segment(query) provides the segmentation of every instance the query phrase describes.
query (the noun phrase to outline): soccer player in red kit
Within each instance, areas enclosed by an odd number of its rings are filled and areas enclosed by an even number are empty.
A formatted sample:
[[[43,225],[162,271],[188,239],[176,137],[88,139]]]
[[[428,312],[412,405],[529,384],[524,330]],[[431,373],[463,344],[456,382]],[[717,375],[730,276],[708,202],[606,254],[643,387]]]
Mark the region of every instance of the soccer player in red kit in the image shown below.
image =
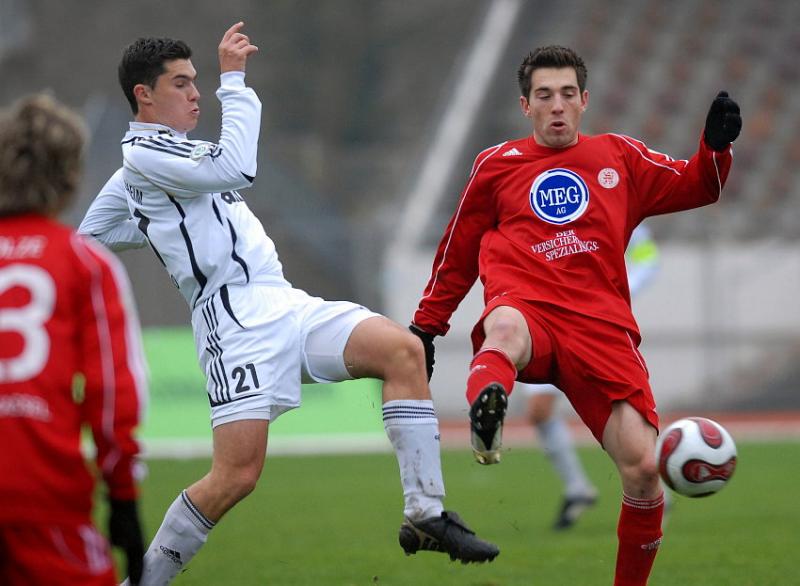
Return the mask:
[[[430,375],[434,357],[433,337],[446,334],[451,315],[479,276],[484,287],[485,309],[472,333],[474,355],[467,384],[473,449],[480,464],[498,463],[507,396],[515,381],[552,384],[563,390],[576,410],[619,469],[623,489],[615,586],[645,585],[661,538],[663,499],[654,456],[658,419],[644,359],[638,350],[640,335],[631,310],[624,254],[633,229],[646,217],[700,207],[717,201],[731,166],[731,144],[742,128],[738,105],[723,91],[712,102],[697,152],[688,160],[678,160],[651,150],[639,140],[617,134],[590,136],[578,132],[588,101],[584,61],[571,49],[549,45],[528,55],[518,71],[521,110],[532,122],[532,135],[493,146],[478,154],[461,198],[438,248],[430,278],[410,328],[423,340]]]
[[[0,443],[0,584],[7,586],[108,586],[117,584],[107,542],[91,523],[94,478],[80,450],[82,425],[90,425],[96,449],[96,468],[105,481],[110,505],[109,533],[112,543],[125,549],[130,574],[138,580],[142,569],[143,545],[136,505],[137,491],[132,467],[139,448],[133,436],[146,390],[138,321],[127,279],[119,262],[104,250],[53,219],[71,201],[80,180],[84,130],[81,119],[46,95],[26,98],[0,116]]]

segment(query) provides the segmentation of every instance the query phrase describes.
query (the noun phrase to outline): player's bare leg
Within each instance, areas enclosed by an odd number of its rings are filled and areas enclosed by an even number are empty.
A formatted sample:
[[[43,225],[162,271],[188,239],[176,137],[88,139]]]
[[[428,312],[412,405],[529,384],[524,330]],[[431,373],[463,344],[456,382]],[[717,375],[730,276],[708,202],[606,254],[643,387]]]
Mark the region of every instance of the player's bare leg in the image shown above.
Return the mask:
[[[603,434],[603,445],[618,468],[622,483],[623,499],[618,528],[619,541],[616,566],[615,586],[645,586],[662,537],[661,525],[664,506],[663,492],[659,480],[655,455],[656,431],[629,403],[620,401],[613,404],[612,411]]]
[[[268,430],[268,420],[250,419],[221,424],[213,429],[213,456],[211,469],[208,474],[187,489],[188,495],[200,511],[213,522],[217,522],[225,513],[254,490],[262,471],[266,454]]]
[[[411,554],[421,550],[441,551],[464,563],[490,561],[500,552],[497,547],[478,538],[464,523],[457,514],[443,509],[444,485],[441,472],[439,430],[427,380],[423,347],[419,339],[404,328],[384,317],[373,317],[360,322],[351,334],[344,351],[345,362],[351,375],[356,378],[371,377],[383,380],[383,418],[386,431],[396,453],[404,494],[404,521],[400,531],[400,543],[406,553]]]
[[[210,531],[221,517],[255,488],[263,467],[266,452],[268,424],[266,420],[251,420],[230,421],[213,429],[213,455],[211,469],[208,474],[180,494],[169,508],[161,525],[145,555],[144,573],[140,586],[161,586],[170,583],[204,544]]]
[[[502,428],[507,406],[507,398],[511,391],[519,369],[524,368],[531,359],[531,338],[525,318],[517,309],[500,305],[485,317],[483,325],[486,337],[481,349],[473,358],[467,385],[467,399],[470,404],[471,442],[476,460],[482,464],[494,464],[500,462],[500,449],[502,445]]]
[[[545,392],[538,392],[530,396],[527,407],[527,418],[536,429],[543,452],[550,461],[558,474],[564,486],[564,497],[553,528],[559,530],[570,528],[587,509],[595,505],[597,498],[597,490],[589,480],[577,455],[566,421],[556,410],[556,401],[559,391],[552,387]]]
[[[420,341],[404,328],[385,317],[377,316],[366,319],[357,325],[350,336],[344,351],[344,357],[349,373],[355,378],[377,377],[383,381],[382,390],[383,402],[408,399],[419,400],[431,400],[431,395],[425,371],[424,352]]]

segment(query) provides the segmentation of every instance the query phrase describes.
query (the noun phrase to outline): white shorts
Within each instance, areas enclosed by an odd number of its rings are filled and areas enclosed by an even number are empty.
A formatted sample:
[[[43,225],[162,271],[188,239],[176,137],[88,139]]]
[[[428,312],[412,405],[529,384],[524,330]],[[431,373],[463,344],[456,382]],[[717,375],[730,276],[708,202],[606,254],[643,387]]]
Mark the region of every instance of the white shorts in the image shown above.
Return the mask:
[[[344,350],[350,335],[357,324],[366,319],[380,315],[359,305],[344,301],[326,301],[298,289],[251,284],[224,287],[193,310],[192,325],[200,364],[207,378],[207,389],[211,410],[212,427],[232,421],[247,419],[274,420],[283,412],[299,406],[301,401],[301,382],[336,382],[351,379],[344,362]]]

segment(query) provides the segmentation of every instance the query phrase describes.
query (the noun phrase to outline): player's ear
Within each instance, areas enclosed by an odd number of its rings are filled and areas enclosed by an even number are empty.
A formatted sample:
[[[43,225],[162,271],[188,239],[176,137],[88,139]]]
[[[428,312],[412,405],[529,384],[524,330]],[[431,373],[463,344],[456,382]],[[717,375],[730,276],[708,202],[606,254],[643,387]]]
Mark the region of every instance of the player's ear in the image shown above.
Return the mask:
[[[521,110],[524,116],[531,119],[531,112],[529,100],[524,96],[520,96],[519,101]]]
[[[139,104],[148,105],[152,105],[152,88],[145,84],[136,84],[133,89],[133,94]]]
[[[583,112],[587,109],[589,100],[589,94],[588,90],[584,90],[582,93],[581,98],[581,108]]]

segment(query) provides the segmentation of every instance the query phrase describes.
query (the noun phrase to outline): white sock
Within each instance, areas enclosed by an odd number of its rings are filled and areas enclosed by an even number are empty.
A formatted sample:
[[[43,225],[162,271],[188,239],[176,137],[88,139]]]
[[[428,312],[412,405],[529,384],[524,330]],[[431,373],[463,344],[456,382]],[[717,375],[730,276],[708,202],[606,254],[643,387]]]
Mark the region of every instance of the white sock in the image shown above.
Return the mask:
[[[404,515],[412,521],[441,515],[443,508],[442,502],[445,492],[441,469],[438,421],[435,414],[432,400],[396,400],[386,402],[383,406],[383,419],[386,432],[394,448],[399,466],[404,495]]]
[[[206,518],[193,504],[184,490],[169,507],[162,523],[144,557],[144,571],[140,586],[167,586],[186,565],[205,543],[209,532],[216,525]]]
[[[545,453],[555,468],[564,485],[566,497],[578,497],[596,493],[596,490],[588,479],[576,453],[568,427],[562,417],[555,415],[547,420],[536,425],[539,438]]]

